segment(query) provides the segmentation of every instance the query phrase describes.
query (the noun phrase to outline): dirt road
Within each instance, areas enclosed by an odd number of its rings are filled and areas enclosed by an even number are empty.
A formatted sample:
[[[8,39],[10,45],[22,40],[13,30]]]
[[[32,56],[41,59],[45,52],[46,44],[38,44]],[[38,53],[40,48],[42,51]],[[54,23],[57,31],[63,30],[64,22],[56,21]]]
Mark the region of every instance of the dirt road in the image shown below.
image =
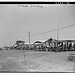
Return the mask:
[[[73,52],[55,52],[57,53],[51,52],[39,52],[35,51],[37,52],[31,51],[27,51],[23,50],[19,51],[21,50],[2,50],[4,51],[0,51],[0,71],[13,72],[74,72],[75,66],[75,62],[73,62],[67,61],[67,56],[68,58],[69,53],[75,53]]]

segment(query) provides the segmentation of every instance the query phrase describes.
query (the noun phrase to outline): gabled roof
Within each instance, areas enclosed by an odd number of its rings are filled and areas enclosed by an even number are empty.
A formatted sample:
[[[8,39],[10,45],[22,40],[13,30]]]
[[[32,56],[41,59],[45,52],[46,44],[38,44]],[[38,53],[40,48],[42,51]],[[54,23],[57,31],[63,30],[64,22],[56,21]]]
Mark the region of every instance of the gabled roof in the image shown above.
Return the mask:
[[[58,41],[55,39],[51,38],[47,40],[44,42],[51,41]]]

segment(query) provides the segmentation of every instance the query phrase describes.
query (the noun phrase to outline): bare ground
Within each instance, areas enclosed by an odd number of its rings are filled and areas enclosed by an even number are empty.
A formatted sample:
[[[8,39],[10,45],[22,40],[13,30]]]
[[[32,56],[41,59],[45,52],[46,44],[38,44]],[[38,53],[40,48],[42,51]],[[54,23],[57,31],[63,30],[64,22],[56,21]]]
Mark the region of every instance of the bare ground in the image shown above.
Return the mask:
[[[75,53],[75,52],[55,52],[57,53],[51,52],[41,52],[35,51],[37,52],[31,51],[27,51],[23,50],[19,51],[21,50],[2,50],[4,51],[0,51],[0,72],[74,72],[75,70],[75,62],[69,61],[67,59],[69,54],[71,53]]]

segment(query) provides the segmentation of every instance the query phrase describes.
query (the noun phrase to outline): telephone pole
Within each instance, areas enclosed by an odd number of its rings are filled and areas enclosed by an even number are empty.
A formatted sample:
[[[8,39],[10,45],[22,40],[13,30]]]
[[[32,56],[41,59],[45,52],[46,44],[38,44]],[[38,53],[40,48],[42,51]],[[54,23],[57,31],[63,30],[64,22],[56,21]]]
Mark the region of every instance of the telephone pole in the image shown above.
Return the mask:
[[[59,30],[57,26],[57,52],[58,50],[58,46],[59,34]]]
[[[29,51],[30,49],[30,30],[28,35],[29,37]]]
[[[57,50],[58,52],[58,47],[59,35],[59,29],[57,25]],[[62,20],[59,20],[59,24],[61,21]]]
[[[59,29],[57,25],[57,42],[59,39]],[[59,25],[61,22],[61,20],[59,20]]]
[[[57,27],[57,42],[59,39],[59,29]]]

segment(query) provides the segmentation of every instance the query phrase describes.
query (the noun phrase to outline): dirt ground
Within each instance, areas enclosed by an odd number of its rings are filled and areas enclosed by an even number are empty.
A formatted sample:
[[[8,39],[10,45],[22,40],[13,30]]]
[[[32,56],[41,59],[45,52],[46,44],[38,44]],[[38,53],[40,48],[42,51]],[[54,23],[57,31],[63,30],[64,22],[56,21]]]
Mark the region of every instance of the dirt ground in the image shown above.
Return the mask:
[[[1,51],[0,52],[0,72],[75,72],[75,62],[69,61],[67,59],[69,54],[71,53],[75,53],[74,51],[72,52],[42,52],[34,51],[36,52],[32,51],[18,50],[3,50]]]

